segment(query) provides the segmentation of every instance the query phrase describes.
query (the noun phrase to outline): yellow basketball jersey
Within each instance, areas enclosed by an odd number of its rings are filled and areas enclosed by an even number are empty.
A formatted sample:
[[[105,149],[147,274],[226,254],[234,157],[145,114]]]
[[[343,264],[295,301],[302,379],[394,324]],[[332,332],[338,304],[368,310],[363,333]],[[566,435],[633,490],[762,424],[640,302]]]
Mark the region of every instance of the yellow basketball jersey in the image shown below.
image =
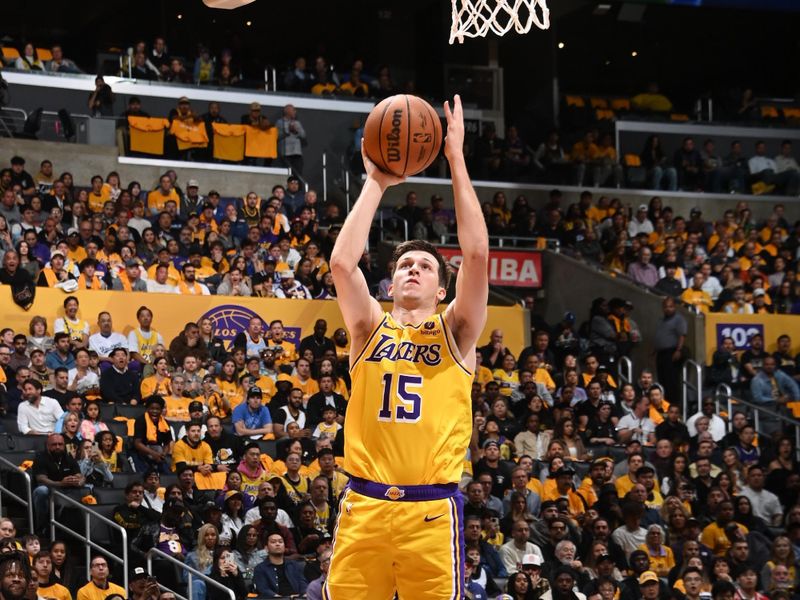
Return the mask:
[[[469,443],[472,427],[470,391],[473,375],[458,359],[454,341],[444,322],[443,315],[433,315],[417,326],[397,324],[387,312],[351,366],[352,387],[345,424],[345,453],[344,470],[353,476],[385,484],[408,485],[426,485],[458,482],[462,474],[464,457]]]

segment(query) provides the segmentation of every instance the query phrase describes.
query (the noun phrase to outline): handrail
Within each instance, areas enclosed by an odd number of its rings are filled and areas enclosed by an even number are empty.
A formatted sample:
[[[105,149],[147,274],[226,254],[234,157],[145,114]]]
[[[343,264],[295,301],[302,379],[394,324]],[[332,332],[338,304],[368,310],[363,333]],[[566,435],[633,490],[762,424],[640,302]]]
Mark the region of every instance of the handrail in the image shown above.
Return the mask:
[[[150,575],[153,575],[152,562],[154,556],[167,561],[176,565],[181,569],[198,578],[228,593],[231,600],[237,600],[233,590],[214,580],[208,576],[167,554],[157,548],[152,548],[146,553],[147,563],[147,570]],[[184,600],[190,600],[193,598],[192,587],[192,577],[188,577],[187,591],[188,597],[183,596],[176,592],[159,583],[159,588],[172,592],[175,596]]]
[[[725,384],[719,384],[715,390],[715,398],[718,408],[720,397],[727,401],[729,427],[732,431],[732,413],[734,404],[741,404],[753,410],[754,427],[757,433],[759,433],[759,424],[761,412],[765,416],[780,420],[794,427],[795,437],[795,450],[798,461],[800,459],[800,420],[782,414],[771,410],[752,402],[738,398],[732,396],[731,388]]]
[[[396,214],[392,214],[391,217],[398,220],[402,221],[404,234],[403,241],[409,241],[409,230],[408,221],[404,218]],[[378,211],[377,219],[378,219],[380,234],[380,240],[383,241],[385,240],[384,229],[384,211]]]
[[[633,377],[633,364],[631,359],[627,356],[621,356],[618,361],[618,375],[621,383],[632,383]],[[625,372],[622,371],[624,366]]]
[[[527,250],[537,250],[546,249],[560,252],[561,247],[560,240],[552,238],[514,236],[502,236],[490,235],[489,240],[490,246],[495,246],[499,248],[505,248],[508,241],[510,247],[514,249]],[[451,233],[449,232],[440,236],[442,245],[457,243],[457,233]],[[545,248],[539,248],[538,244],[543,238],[545,242]],[[530,243],[530,246],[516,246],[517,242]],[[493,241],[497,242],[495,245]]]
[[[90,576],[90,568],[92,549],[121,564],[123,568],[123,589],[128,590],[128,574],[129,570],[128,551],[128,539],[127,530],[114,521],[98,513],[87,506],[56,490],[51,488],[49,498],[50,539],[55,542],[55,533],[57,528],[86,543],[86,572],[87,580]],[[96,518],[120,532],[122,539],[122,558],[118,557],[115,553],[99,545],[91,540],[91,517]],[[84,513],[86,533],[84,536],[60,523],[55,519],[55,503],[56,497],[61,501]]]
[[[683,419],[686,423],[688,413],[689,395],[687,391],[692,390],[695,394],[698,411],[702,403],[702,366],[694,360],[689,359],[684,362],[682,369],[682,379],[681,383],[683,406]],[[690,383],[688,379],[689,369],[690,365],[695,372],[696,382],[695,384]]]
[[[0,455],[0,464],[9,466],[14,470],[21,473],[26,481],[26,487],[27,501],[0,484],[0,514],[2,514],[2,494],[5,493],[12,499],[21,504],[27,507],[29,532],[34,533],[33,505],[32,500],[32,482],[30,474],[26,471]]]

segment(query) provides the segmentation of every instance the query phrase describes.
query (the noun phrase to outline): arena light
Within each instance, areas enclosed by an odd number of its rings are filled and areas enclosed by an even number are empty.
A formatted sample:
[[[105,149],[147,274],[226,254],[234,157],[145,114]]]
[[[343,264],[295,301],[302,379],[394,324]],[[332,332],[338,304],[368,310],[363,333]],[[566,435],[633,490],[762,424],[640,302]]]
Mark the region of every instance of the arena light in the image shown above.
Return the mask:
[[[560,49],[564,49],[565,47],[565,43],[563,42],[559,42],[558,44],[558,48]]]
[[[220,9],[225,9],[230,10],[238,8],[254,2],[254,0],[203,0],[203,3],[207,6],[211,8]]]

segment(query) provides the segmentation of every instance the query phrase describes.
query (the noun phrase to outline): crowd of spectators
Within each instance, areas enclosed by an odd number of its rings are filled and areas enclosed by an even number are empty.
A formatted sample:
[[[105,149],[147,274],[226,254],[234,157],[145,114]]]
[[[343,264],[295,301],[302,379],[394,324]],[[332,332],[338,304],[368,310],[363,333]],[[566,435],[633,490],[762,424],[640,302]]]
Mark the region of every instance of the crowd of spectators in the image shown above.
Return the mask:
[[[742,201],[716,218],[706,219],[700,206],[691,209],[688,217],[678,214],[658,196],[634,208],[623,205],[620,199],[585,191],[580,194],[578,202],[567,204],[561,191],[553,189],[543,207],[535,208],[524,195],[518,195],[511,204],[502,190],[482,204],[490,236],[519,238],[511,241],[519,247],[536,246],[541,238],[558,241],[562,249],[590,263],[601,266],[614,276],[625,277],[660,294],[674,297],[698,312],[718,311],[734,314],[800,314],[800,280],[797,275],[800,256],[800,222],[788,223],[784,204],[778,203],[766,219],[755,219],[746,202]],[[420,206],[417,194],[411,190],[394,214],[406,221],[414,236],[436,242],[454,231],[454,216],[439,195],[432,196],[429,206]]]
[[[523,139],[515,126],[508,127],[505,139],[499,137],[495,128],[489,123],[467,149],[472,171],[477,179],[526,181],[563,185],[619,188],[624,187],[674,191],[751,194],[774,194],[796,197],[800,191],[800,167],[793,153],[793,143],[789,140],[782,141],[779,154],[774,157],[768,155],[766,143],[757,140],[753,145],[752,156],[748,157],[741,141],[733,141],[724,157],[719,153],[713,139],[704,139],[700,149],[693,138],[687,136],[671,154],[662,147],[661,138],[654,134],[648,137],[640,154],[619,156],[612,133],[595,128],[589,129],[571,146],[563,147],[559,131],[553,129],[535,149]]]
[[[323,319],[296,345],[286,340],[282,322],[275,320],[266,328],[254,317],[227,350],[208,319],[189,324],[171,341],[158,334],[159,310],[142,306],[137,312],[138,327],[123,336],[107,312],[97,315],[98,331],[92,335],[77,298],[67,296],[64,315],[53,322],[34,316],[28,332],[0,330],[0,368],[3,420],[11,435],[40,440],[32,465],[35,529],[19,539],[40,587],[60,586],[82,599],[91,600],[120,578],[102,554],[91,558],[89,582],[78,574],[75,551],[60,541],[46,542],[47,501],[52,489],[85,501],[117,491],[114,520],[127,530],[132,567],[139,566],[149,548],[158,548],[243,596],[282,597],[300,594],[319,599],[329,559],[338,499],[349,479],[340,466],[349,391],[347,334],[338,329],[330,339]],[[517,353],[506,347],[501,329],[476,350],[477,367],[472,389],[473,435],[462,479],[468,591],[481,599],[506,591],[511,598],[692,598],[711,592],[714,598],[795,598],[800,554],[800,470],[792,437],[780,425],[758,436],[744,411],[720,414],[709,397],[685,423],[667,372],[642,370],[634,383],[617,382],[608,365],[637,343],[635,326],[615,298],[611,315],[597,310],[587,324],[576,327],[574,314],[553,325],[535,317],[533,344]],[[781,406],[800,406],[800,357],[759,352],[755,338],[740,370],[754,392]],[[672,299],[665,299],[662,337],[675,333],[679,347],[683,342]],[[597,336],[603,321],[629,328],[629,339],[617,338],[614,348]],[[222,599],[219,588],[195,578],[191,600]],[[185,584],[168,565],[155,563],[158,581],[180,591]],[[157,594],[143,569],[130,575],[132,592]],[[0,520],[0,548],[18,536],[12,520]],[[769,391],[774,385],[785,394],[776,398]],[[667,358],[681,349],[664,347]]]

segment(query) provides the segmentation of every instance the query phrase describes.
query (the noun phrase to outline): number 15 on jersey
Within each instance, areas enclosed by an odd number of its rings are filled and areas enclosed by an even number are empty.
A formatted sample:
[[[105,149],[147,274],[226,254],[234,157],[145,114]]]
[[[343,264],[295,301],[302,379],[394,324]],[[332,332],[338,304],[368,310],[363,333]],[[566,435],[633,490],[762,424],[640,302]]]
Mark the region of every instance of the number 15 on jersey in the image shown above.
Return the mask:
[[[382,380],[382,405],[378,415],[378,420],[383,422],[414,423],[419,421],[421,417],[422,397],[413,390],[423,387],[423,377],[418,375],[385,373]],[[392,411],[392,397],[397,399]]]

